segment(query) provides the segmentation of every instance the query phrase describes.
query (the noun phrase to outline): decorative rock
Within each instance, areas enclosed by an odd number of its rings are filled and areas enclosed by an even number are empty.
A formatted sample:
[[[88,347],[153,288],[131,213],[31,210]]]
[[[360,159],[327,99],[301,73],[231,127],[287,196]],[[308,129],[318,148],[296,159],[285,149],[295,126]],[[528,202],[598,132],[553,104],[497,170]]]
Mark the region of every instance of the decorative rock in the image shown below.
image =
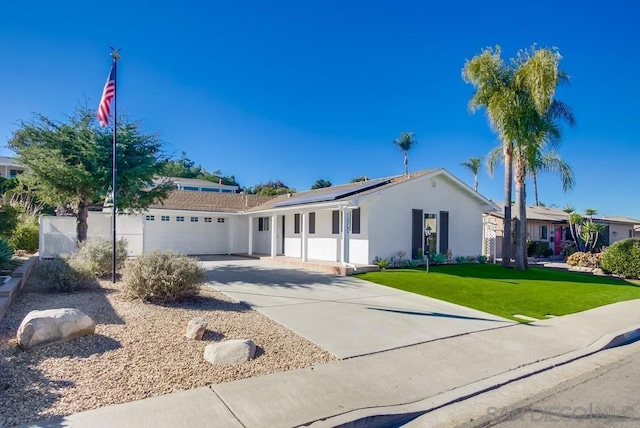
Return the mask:
[[[213,364],[233,364],[244,363],[255,356],[255,345],[253,341],[248,339],[246,340],[236,339],[238,340],[230,340],[218,343],[211,344],[206,347],[204,353],[204,359]]]
[[[202,340],[204,334],[208,325],[206,321],[202,318],[194,318],[189,321],[187,328],[185,336],[190,339]]]
[[[17,338],[18,344],[23,350],[28,350],[40,348],[68,341],[86,335],[95,333],[95,322],[88,316],[78,309],[70,308],[62,308],[39,311],[33,311],[29,312],[20,325],[17,332]]]

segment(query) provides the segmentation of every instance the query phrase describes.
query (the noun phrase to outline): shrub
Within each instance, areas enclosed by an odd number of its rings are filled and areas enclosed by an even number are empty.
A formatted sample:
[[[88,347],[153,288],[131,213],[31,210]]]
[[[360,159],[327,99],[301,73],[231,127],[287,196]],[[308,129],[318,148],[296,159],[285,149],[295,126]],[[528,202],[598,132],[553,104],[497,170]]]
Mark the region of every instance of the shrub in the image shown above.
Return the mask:
[[[549,242],[545,241],[529,241],[527,244],[527,253],[528,257],[548,257],[553,255],[553,251],[550,247]]]
[[[569,266],[573,266],[593,268],[600,268],[603,253],[594,253],[580,252],[576,252],[567,257],[567,263]]]
[[[483,255],[478,255],[477,258],[478,263],[482,264],[486,264],[488,259],[487,256]]]
[[[19,217],[20,213],[18,209],[8,204],[3,204],[5,205],[0,205],[0,237],[4,237],[9,238],[17,226],[19,221]]]
[[[405,268],[406,267],[411,268],[415,268],[420,266],[424,264],[424,260],[418,259],[408,259],[404,261]]]
[[[33,222],[21,222],[16,228],[10,238],[9,241],[16,250],[23,250],[30,253],[34,253],[38,250],[39,242],[39,225]]]
[[[10,263],[12,259],[14,252],[14,250],[6,238],[0,238],[0,269],[6,269],[10,267]]]
[[[100,277],[112,273],[112,267],[113,243],[109,240],[100,238],[84,241],[80,246],[74,258],[81,260],[87,265],[93,274]],[[127,257],[127,243],[125,239],[121,239],[116,242],[116,270],[121,270]]]
[[[385,269],[390,265],[390,261],[387,259],[376,256],[373,261],[373,264],[377,265],[381,270]]]
[[[613,243],[602,255],[601,265],[603,270],[608,273],[612,273],[623,276],[627,278],[640,279],[640,239],[635,238],[631,238]]]
[[[447,259],[447,255],[444,253],[439,253],[435,254],[430,255],[430,262],[433,264],[442,264],[446,263]]]
[[[34,273],[37,277],[39,281],[52,290],[60,292],[70,292],[75,290],[93,278],[93,274],[87,265],[81,261],[75,259],[59,258],[41,260],[34,269]]]
[[[455,259],[456,263],[461,264],[466,263],[466,257],[462,256],[457,256]]]
[[[173,302],[183,300],[196,294],[198,285],[204,281],[206,277],[204,268],[195,259],[182,255],[178,255],[169,251],[162,252],[157,250],[126,262],[124,278],[125,290],[130,296],[151,302]]]

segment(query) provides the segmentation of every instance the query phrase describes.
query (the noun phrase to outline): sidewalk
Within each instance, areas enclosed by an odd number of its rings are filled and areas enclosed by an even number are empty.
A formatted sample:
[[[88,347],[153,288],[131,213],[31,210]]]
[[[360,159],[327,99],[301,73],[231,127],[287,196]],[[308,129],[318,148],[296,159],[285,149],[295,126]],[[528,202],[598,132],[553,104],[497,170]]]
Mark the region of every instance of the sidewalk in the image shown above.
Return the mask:
[[[117,427],[125,426],[146,427],[288,427],[307,425],[316,427],[337,426],[358,422],[358,426],[384,426],[382,422],[397,425],[433,410],[585,356],[603,349],[640,338],[640,300],[618,303],[575,314],[532,323],[473,333],[313,367],[226,383],[94,410],[32,424],[26,426]]]

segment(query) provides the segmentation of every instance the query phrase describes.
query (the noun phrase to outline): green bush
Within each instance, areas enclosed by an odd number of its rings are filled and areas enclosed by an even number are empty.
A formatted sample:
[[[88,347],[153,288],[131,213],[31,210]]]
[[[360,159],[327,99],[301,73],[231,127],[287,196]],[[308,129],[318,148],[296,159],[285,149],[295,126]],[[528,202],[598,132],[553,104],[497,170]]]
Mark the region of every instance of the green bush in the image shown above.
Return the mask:
[[[195,259],[173,253],[169,251],[163,252],[157,250],[126,262],[124,278],[125,290],[130,296],[141,299],[145,301],[162,303],[179,301],[195,295],[199,284],[203,282],[206,277],[204,268]]]
[[[9,238],[17,226],[19,221],[19,217],[20,213],[18,209],[8,204],[3,204],[5,205],[0,205],[0,237]]]
[[[567,259],[567,264],[570,266],[584,267],[593,268],[601,268],[601,260],[603,256],[603,253],[574,252]]]
[[[455,259],[456,263],[461,264],[463,264],[467,262],[466,257],[462,256],[457,256]]]
[[[404,266],[408,268],[415,268],[425,264],[423,259],[408,259],[404,261]]]
[[[42,260],[35,266],[34,273],[40,282],[48,288],[55,291],[62,292],[70,292],[75,290],[93,278],[93,274],[87,265],[80,260],[64,258],[56,258]]]
[[[553,255],[553,251],[550,247],[549,242],[545,241],[529,241],[527,244],[527,257],[548,257]]]
[[[482,264],[486,264],[488,259],[487,260],[487,256],[483,255],[478,255],[477,258],[478,263]]]
[[[6,238],[0,238],[0,269],[6,269],[10,267],[12,258],[15,251]]]
[[[434,254],[430,254],[430,262],[433,264],[442,264],[446,263],[447,259],[447,254],[443,253],[438,253]]]
[[[635,238],[631,238],[613,243],[603,254],[601,262],[602,269],[606,272],[615,274],[634,279],[640,279],[640,239]]]
[[[381,270],[385,269],[391,264],[389,260],[385,258],[381,258],[377,256],[376,256],[373,261],[373,264],[377,265]]]
[[[10,238],[9,241],[16,250],[23,250],[30,253],[34,253],[38,250],[39,242],[39,227],[37,223],[31,222],[21,222],[16,228]]]
[[[109,240],[100,238],[84,241],[80,246],[76,253],[75,258],[83,261],[89,268],[93,274],[99,277],[112,273],[112,267],[113,243]],[[116,242],[116,270],[120,270],[124,265],[127,255],[127,243],[125,239],[121,239]]]

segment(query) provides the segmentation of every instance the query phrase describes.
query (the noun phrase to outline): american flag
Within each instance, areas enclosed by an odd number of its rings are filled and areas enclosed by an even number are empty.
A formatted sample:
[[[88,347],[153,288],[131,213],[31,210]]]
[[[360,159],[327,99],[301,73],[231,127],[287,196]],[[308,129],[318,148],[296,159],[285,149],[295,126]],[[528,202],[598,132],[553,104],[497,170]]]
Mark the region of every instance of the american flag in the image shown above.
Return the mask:
[[[115,67],[112,65],[109,75],[104,87],[103,92],[100,103],[98,109],[97,115],[101,127],[105,127],[109,125],[109,120],[111,103],[115,95]]]

